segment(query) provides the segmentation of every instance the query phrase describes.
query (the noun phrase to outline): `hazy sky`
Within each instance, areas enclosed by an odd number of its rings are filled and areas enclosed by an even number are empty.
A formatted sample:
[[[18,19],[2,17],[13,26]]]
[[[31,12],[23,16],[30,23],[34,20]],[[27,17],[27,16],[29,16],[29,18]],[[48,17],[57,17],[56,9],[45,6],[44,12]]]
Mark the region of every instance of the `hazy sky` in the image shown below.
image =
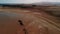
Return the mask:
[[[40,2],[60,2],[60,0],[0,0],[0,3],[29,3]]]

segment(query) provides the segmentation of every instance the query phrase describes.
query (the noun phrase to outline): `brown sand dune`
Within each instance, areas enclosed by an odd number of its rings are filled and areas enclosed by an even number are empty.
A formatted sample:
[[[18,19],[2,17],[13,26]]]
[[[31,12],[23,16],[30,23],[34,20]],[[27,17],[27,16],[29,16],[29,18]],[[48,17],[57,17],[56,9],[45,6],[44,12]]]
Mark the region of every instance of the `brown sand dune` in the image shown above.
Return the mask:
[[[23,9],[13,9],[13,8],[5,8],[5,9],[0,9],[0,34],[60,34],[60,24],[57,23],[60,23],[56,18],[47,14],[45,12],[42,11],[39,13],[39,12],[33,12],[31,10],[23,10]],[[19,24],[18,20],[21,20],[22,21],[23,25],[21,25]],[[23,29],[25,29],[24,31]],[[24,26],[23,26],[24,25]]]

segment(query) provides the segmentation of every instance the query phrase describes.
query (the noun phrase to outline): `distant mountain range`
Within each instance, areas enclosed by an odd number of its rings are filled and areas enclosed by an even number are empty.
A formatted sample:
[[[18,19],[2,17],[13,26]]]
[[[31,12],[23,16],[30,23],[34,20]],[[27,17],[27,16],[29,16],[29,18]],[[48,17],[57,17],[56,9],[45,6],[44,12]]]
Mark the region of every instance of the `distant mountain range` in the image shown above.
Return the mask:
[[[38,5],[49,6],[54,6],[52,5],[56,6],[60,6],[60,2],[39,2],[35,3],[31,3],[34,5]]]

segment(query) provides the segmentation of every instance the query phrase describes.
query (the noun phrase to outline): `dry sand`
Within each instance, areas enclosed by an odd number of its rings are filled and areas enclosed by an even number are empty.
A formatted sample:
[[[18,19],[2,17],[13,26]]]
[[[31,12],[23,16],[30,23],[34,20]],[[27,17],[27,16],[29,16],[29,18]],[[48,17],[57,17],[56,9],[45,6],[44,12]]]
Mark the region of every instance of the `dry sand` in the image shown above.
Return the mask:
[[[24,33],[29,34],[60,34],[60,21],[58,20],[54,17],[50,15],[49,15],[42,11],[40,12],[34,12],[35,10],[34,11],[23,9],[19,8],[21,9],[17,8],[0,8],[0,34],[26,34]],[[18,21],[19,20],[21,20],[23,22],[24,26],[21,26]],[[25,28],[26,30],[26,32],[22,30]]]

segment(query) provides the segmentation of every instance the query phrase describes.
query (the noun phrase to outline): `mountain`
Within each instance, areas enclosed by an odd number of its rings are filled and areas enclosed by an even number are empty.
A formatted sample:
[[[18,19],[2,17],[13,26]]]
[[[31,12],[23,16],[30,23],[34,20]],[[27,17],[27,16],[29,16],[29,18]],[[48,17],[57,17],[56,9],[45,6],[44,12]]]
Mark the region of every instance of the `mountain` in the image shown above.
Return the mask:
[[[31,3],[34,5],[38,5],[49,6],[60,6],[60,2],[38,2],[36,3]]]

